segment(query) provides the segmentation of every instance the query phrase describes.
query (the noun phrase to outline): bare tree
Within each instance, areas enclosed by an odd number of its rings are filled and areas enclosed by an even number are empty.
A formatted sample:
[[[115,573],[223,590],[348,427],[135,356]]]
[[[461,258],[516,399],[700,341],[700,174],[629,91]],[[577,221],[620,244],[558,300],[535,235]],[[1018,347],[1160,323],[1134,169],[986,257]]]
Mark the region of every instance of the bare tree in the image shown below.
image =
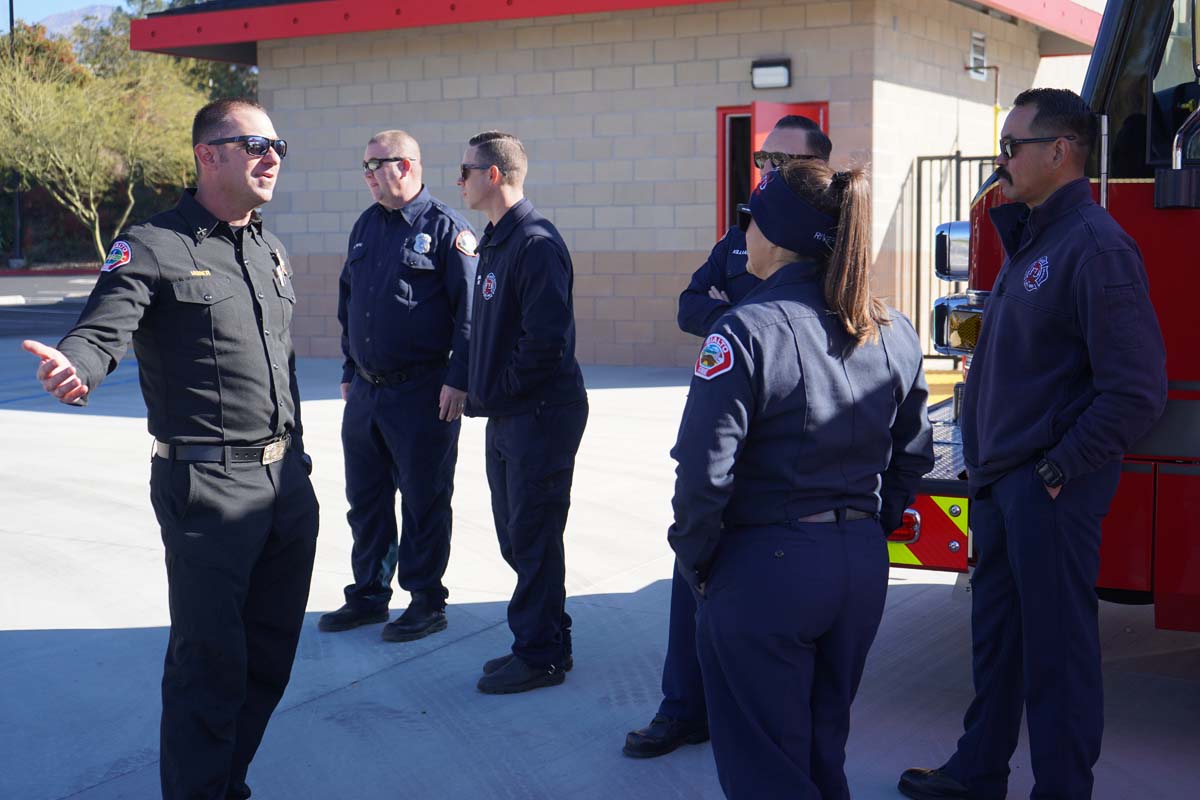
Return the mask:
[[[134,206],[134,189],[138,184],[183,186],[193,165],[189,124],[193,111],[204,103],[205,97],[185,84],[176,66],[165,60],[134,59],[122,69],[101,77],[84,74],[69,66],[4,57],[0,61],[0,166],[19,168],[25,186],[39,185],[90,229],[98,258],[104,259],[107,240],[115,237],[127,222]],[[102,230],[101,205],[117,197],[118,214],[109,231]]]

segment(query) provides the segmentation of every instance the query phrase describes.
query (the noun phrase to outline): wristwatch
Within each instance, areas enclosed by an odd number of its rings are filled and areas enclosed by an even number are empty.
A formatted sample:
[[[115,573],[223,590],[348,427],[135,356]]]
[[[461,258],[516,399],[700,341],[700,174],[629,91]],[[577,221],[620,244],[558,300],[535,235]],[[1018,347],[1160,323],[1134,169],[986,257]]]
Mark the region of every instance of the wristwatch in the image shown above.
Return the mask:
[[[1043,457],[1037,464],[1035,468],[1036,473],[1047,488],[1057,488],[1062,486],[1065,482],[1065,475],[1059,466],[1054,462]]]

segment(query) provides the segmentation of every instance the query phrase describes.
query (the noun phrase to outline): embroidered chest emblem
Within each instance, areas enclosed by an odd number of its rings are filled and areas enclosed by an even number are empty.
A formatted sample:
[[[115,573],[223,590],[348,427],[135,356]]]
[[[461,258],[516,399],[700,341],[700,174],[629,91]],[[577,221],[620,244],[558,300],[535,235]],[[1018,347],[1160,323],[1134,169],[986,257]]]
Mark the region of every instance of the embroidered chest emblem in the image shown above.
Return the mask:
[[[496,277],[494,273],[488,273],[486,277],[483,281],[482,290],[482,294],[485,300],[490,300],[495,294],[497,283]]]
[[[430,251],[432,243],[432,239],[430,235],[426,233],[419,233],[415,238],[413,246],[413,250],[418,254],[425,254]]]
[[[732,349],[727,339],[719,334],[712,334],[706,339],[695,364],[694,375],[706,380],[710,380],[729,371],[733,367],[734,359]]]
[[[1023,281],[1023,285],[1027,292],[1032,292],[1037,291],[1043,283],[1047,280],[1048,276],[1049,266],[1048,257],[1044,256],[1029,266],[1024,274]]]

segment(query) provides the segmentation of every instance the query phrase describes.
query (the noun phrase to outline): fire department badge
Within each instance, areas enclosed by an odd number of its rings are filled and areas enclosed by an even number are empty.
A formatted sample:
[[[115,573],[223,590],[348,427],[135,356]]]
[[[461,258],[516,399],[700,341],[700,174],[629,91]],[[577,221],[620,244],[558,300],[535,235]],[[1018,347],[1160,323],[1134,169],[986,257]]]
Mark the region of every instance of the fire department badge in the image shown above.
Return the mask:
[[[734,363],[734,358],[731,346],[726,338],[719,334],[711,334],[706,340],[696,361],[694,375],[706,380],[710,380],[731,370]]]
[[[454,243],[456,248],[465,255],[473,257],[477,256],[477,240],[473,233],[469,230],[463,230],[456,237]]]
[[[413,248],[416,253],[421,254],[425,254],[430,251],[432,243],[432,239],[430,235],[426,233],[420,233],[415,238]]]
[[[1023,278],[1023,284],[1026,291],[1031,292],[1038,290],[1048,277],[1048,258],[1043,256],[1027,268]]]
[[[109,253],[101,267],[101,272],[106,272],[111,271],[127,263],[131,260],[131,247],[124,241],[118,239],[113,245]]]
[[[482,294],[485,300],[489,300],[494,296],[496,288],[496,277],[494,273],[489,273],[483,281]]]

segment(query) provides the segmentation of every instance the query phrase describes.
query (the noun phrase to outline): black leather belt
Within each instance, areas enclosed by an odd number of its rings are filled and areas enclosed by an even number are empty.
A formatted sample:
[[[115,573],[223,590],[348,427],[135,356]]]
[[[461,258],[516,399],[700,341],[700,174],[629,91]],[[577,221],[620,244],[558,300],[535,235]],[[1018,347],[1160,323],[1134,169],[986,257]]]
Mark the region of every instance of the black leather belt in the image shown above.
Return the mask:
[[[290,446],[290,436],[286,436],[261,446],[251,447],[199,445],[173,445],[155,440],[154,453],[157,457],[180,461],[225,463],[227,450],[229,463],[255,463],[266,465],[281,460]]]
[[[442,368],[446,367],[446,362],[442,361],[418,363],[408,366],[403,370],[385,373],[372,373],[355,364],[355,370],[358,375],[368,382],[376,386],[392,386],[402,384],[408,381]]]
[[[876,517],[876,514],[848,508],[846,509],[830,510],[813,514],[798,518],[796,521],[804,523],[833,523],[839,521],[839,515],[841,520],[847,521],[867,519]]]

